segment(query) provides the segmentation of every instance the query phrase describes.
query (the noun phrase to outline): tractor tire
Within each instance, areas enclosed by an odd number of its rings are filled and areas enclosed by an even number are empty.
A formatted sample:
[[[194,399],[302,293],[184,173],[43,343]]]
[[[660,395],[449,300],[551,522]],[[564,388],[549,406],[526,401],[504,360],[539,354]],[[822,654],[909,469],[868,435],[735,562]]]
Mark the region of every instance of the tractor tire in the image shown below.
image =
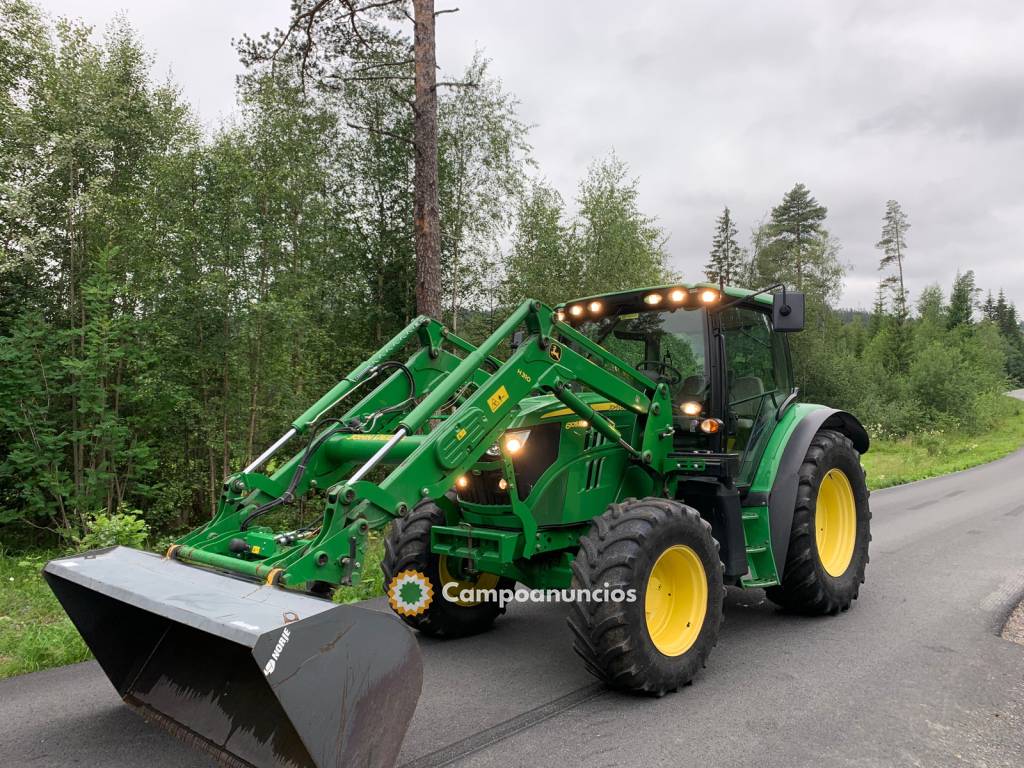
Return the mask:
[[[440,638],[456,638],[480,633],[490,628],[497,616],[506,611],[496,601],[465,604],[449,601],[442,593],[444,583],[452,579],[446,557],[430,552],[430,529],[437,524],[445,524],[444,512],[431,499],[418,503],[407,516],[396,520],[384,541],[385,551],[381,564],[385,595],[393,578],[406,571],[415,571],[426,576],[433,589],[433,596],[425,611],[416,615],[405,615],[396,611],[405,624],[429,636]],[[484,589],[514,589],[514,581],[489,574],[480,574],[474,581],[460,581],[460,585]]]
[[[849,608],[865,579],[865,569],[869,560],[870,524],[869,494],[859,454],[849,437],[833,430],[821,429],[813,438],[799,471],[799,483],[790,539],[781,585],[766,589],[767,598],[784,609],[808,615],[834,615]]]
[[[600,602],[581,599],[578,592],[567,619],[574,636],[574,649],[590,672],[614,689],[659,696],[690,683],[705,665],[712,648],[716,645],[722,618],[725,589],[718,542],[713,538],[710,524],[701,518],[697,511],[676,501],[660,498],[643,498],[610,505],[605,513],[594,519],[591,530],[581,538],[578,554],[572,565],[574,590],[621,590],[627,593],[627,600]]]

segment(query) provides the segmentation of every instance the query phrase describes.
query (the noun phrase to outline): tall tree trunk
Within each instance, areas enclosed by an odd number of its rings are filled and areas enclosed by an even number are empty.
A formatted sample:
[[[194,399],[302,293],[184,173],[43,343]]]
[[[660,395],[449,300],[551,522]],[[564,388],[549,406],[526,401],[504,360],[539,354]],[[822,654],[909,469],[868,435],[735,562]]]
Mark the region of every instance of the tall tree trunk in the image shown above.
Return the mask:
[[[415,64],[414,133],[415,156],[414,175],[414,203],[415,249],[417,264],[416,293],[417,312],[436,318],[441,316],[441,284],[438,185],[438,162],[435,29],[434,0],[414,0],[415,31],[414,36],[414,60]]]

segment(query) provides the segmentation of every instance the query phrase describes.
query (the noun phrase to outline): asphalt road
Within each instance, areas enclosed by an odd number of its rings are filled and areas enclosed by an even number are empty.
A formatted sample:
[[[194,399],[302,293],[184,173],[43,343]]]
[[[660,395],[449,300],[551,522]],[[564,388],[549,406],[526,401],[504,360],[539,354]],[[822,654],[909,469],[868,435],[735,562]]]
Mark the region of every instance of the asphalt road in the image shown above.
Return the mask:
[[[704,672],[691,687],[657,701],[606,692],[585,673],[573,653],[560,606],[514,606],[493,631],[481,637],[444,643],[421,639],[425,660],[425,688],[399,762],[410,766],[674,766],[1024,766],[1024,648],[997,636],[1004,620],[1024,592],[1024,450],[1002,460],[960,473],[872,494],[873,540],[866,584],[852,610],[837,617],[808,619],[782,614],[766,602],[761,591],[730,590],[721,640]],[[0,681],[0,754],[3,764],[25,766],[210,766],[208,759],[143,721],[121,703],[94,662]]]

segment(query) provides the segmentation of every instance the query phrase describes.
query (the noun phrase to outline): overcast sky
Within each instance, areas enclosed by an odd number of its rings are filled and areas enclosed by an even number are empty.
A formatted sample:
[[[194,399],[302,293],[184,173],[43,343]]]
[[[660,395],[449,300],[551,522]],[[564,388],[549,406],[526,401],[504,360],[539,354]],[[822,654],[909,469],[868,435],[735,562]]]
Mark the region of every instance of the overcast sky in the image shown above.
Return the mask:
[[[875,247],[886,199],[900,200],[912,223],[906,273],[913,298],[926,283],[937,281],[947,290],[957,270],[974,269],[983,288],[1003,288],[1024,310],[1024,256],[1020,237],[1024,213],[1024,3],[1017,1],[744,2],[655,0],[631,3],[588,0],[438,0],[437,8],[460,6],[461,11],[438,19],[438,62],[449,75],[457,74],[479,46],[493,61],[493,72],[518,96],[541,172],[570,200],[588,162],[614,148],[640,179],[641,205],[665,227],[673,266],[688,278],[698,277],[710,243],[714,218],[729,204],[746,239],[751,228],[797,180],[805,183],[829,211],[828,226],[843,244],[842,259],[851,266],[842,304],[869,308],[878,278]],[[41,0],[52,14],[79,17],[101,30],[122,9],[156,57],[158,75],[169,71],[209,127],[233,111],[235,75],[241,70],[229,41],[245,32],[258,34],[288,21],[289,0]]]

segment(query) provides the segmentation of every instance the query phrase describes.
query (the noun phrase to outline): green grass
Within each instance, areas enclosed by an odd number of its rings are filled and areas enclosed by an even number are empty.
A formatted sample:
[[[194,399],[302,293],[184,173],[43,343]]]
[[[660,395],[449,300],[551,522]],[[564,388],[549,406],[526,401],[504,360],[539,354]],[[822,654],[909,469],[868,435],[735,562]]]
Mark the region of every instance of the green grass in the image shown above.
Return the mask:
[[[29,555],[15,555],[0,549],[0,678],[78,662],[90,658],[87,649],[40,575],[43,564],[58,552],[40,552]],[[1002,457],[1024,445],[1024,402],[1008,399],[999,402],[995,423],[984,434],[929,433],[899,440],[874,439],[871,450],[863,457],[870,488],[877,489],[961,470]],[[365,577],[358,586],[336,590],[335,601],[344,603],[376,597],[382,594],[380,563],[383,552],[383,534],[371,534],[364,564]]]
[[[349,587],[341,587],[336,590],[334,596],[334,602],[348,603],[377,597],[383,595],[383,577],[380,565],[384,552],[384,537],[388,528],[369,533],[362,569],[363,577],[357,586]]]
[[[89,658],[89,651],[40,574],[41,569],[46,560],[60,553],[40,553],[19,556],[11,555],[0,549],[0,679],[47,668],[79,662]]]
[[[1007,397],[999,399],[993,425],[980,434],[967,434],[954,432],[926,433],[897,440],[873,439],[870,451],[861,458],[867,472],[868,485],[872,489],[879,489],[958,471],[1000,458],[1024,446],[1024,402]]]

